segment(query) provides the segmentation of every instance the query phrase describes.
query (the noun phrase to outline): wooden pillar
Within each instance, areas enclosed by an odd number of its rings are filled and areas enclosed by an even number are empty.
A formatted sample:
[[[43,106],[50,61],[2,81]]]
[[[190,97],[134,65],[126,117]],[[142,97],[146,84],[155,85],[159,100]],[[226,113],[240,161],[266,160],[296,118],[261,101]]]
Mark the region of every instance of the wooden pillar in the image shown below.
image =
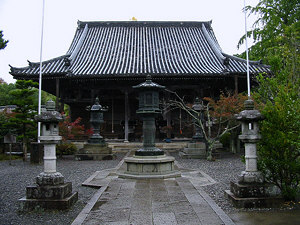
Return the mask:
[[[125,113],[124,117],[125,116],[124,120],[125,120],[124,128],[125,134],[124,138],[124,142],[128,142],[129,129],[128,128],[129,112],[129,108],[128,101],[129,103],[128,96],[128,90],[125,90]]]
[[[238,75],[236,75],[238,74],[234,75],[234,79],[235,89],[235,93],[237,96],[238,92]]]
[[[165,117],[166,115],[167,125],[169,127],[171,127],[171,110],[169,110],[167,111]],[[170,99],[170,95],[168,92],[166,96],[166,100],[168,103]]]
[[[57,112],[58,111],[60,110],[59,103],[59,85],[60,81],[59,83],[59,78],[56,78],[56,107],[55,107]]]
[[[111,132],[114,133],[114,95],[112,95],[112,101],[111,105],[112,103],[111,110],[111,114],[112,112],[111,117]]]

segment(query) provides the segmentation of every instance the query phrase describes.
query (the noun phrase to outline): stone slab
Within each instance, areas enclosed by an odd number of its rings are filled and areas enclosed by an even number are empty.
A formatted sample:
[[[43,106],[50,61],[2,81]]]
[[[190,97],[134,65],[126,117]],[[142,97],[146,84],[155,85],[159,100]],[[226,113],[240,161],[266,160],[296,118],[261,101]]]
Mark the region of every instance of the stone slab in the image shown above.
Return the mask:
[[[206,153],[204,154],[193,153],[185,152],[179,152],[179,156],[182,158],[187,159],[206,159],[207,155],[206,157]]]
[[[230,190],[236,197],[241,198],[246,198],[261,197],[265,197],[278,196],[280,192],[278,188],[277,188],[273,185],[266,183],[248,183],[244,184],[233,182],[231,182],[230,185]]]
[[[257,197],[241,198],[237,197],[229,190],[225,190],[225,194],[233,204],[235,207],[240,208],[274,208],[282,206],[283,202],[284,204],[284,199],[281,197]]]
[[[78,192],[74,192],[69,196],[63,199],[28,199],[25,197],[19,199],[19,207],[20,211],[29,211],[37,209],[54,210],[66,210],[70,208],[78,199]]]
[[[116,158],[117,157],[113,154],[90,154],[86,153],[88,154],[76,154],[75,157],[76,160],[111,160]]]

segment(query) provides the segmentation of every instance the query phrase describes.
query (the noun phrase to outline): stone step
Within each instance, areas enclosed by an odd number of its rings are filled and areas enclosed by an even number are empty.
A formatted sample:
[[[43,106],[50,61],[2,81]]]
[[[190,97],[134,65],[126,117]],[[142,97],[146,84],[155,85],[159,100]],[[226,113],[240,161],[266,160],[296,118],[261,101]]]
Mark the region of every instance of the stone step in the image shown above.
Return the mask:
[[[111,147],[113,151],[124,151],[133,150],[137,150],[143,146],[143,143],[139,142],[120,143],[114,142],[110,142],[109,141],[108,146]],[[184,142],[175,142],[173,143],[156,143],[155,146],[163,150],[172,150],[177,151],[182,149],[186,147],[188,143]]]

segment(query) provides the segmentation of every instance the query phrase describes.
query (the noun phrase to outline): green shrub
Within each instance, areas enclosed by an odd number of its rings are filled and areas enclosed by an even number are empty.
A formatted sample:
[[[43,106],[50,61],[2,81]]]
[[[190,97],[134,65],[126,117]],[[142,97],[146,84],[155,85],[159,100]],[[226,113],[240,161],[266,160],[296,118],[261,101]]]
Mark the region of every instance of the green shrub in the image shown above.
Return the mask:
[[[9,159],[14,160],[23,158],[21,157],[23,156],[13,155],[11,157],[11,159],[9,155],[5,154],[0,154],[0,161],[11,160]]]
[[[261,129],[262,139],[259,145],[258,153],[259,157],[259,167],[264,173],[267,180],[275,184],[281,189],[283,197],[287,200],[294,200],[300,192],[299,182],[300,176],[300,141],[299,137],[300,131],[300,102],[298,92],[288,86],[277,85],[277,94],[272,101],[268,101],[262,111],[263,115],[265,116],[265,120],[261,122]]]
[[[220,139],[220,141],[223,145],[223,147],[229,148],[230,144],[230,140],[231,132],[227,132],[229,133],[226,133],[220,137],[219,141]]]
[[[72,155],[76,153],[77,149],[77,147],[72,143],[61,143],[56,146],[56,154],[61,156],[64,155]]]

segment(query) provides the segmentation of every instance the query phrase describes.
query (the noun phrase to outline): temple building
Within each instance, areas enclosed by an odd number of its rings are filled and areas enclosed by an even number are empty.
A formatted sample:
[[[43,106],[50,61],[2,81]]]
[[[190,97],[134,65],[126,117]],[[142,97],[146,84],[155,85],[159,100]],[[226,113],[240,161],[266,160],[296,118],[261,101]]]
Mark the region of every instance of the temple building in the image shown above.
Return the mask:
[[[134,140],[139,139],[142,134],[141,122],[136,113],[138,106],[137,92],[131,87],[145,81],[147,75],[151,75],[152,81],[165,86],[169,90],[174,91],[192,105],[196,97],[218,97],[221,90],[230,90],[235,93],[247,91],[246,72],[246,60],[223,53],[216,39],[210,22],[151,22],[135,21],[121,22],[117,21],[109,22],[79,22],[74,38],[66,54],[43,62],[42,71],[43,75],[42,90],[57,96],[57,109],[62,109],[61,105],[66,104],[70,105],[70,113],[73,120],[81,116],[85,122],[89,121],[89,114],[86,110],[87,106],[93,105],[96,97],[100,98],[100,104],[109,108],[108,112],[104,113],[104,124],[102,133],[104,137]],[[157,120],[157,133],[162,132],[161,128],[167,125],[172,126],[172,137],[192,137],[190,117],[179,110],[165,113]],[[16,79],[22,79],[38,81],[39,77],[39,63],[29,62],[29,66],[22,68],[11,67],[11,75]],[[269,67],[258,62],[250,61],[250,75],[253,79],[258,73],[270,73]],[[169,92],[163,91],[160,96],[162,96],[161,102],[165,102],[172,97]]]

